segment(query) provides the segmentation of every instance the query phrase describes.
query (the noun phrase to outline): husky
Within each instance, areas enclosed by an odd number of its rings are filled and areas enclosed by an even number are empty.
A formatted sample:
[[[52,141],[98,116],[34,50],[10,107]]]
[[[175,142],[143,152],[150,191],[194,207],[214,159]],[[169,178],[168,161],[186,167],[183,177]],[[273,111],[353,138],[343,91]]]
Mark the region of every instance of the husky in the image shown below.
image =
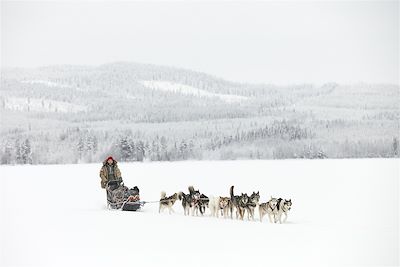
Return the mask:
[[[182,202],[182,206],[184,210],[184,216],[189,215],[191,207],[192,207],[192,203],[191,201],[190,194],[186,194],[182,192],[179,192],[178,197]]]
[[[249,198],[247,194],[248,193],[242,193],[239,200],[238,207],[239,215],[241,220],[243,220],[245,212],[247,208],[249,202]]]
[[[228,197],[220,197],[219,199],[218,208],[221,213],[221,216],[225,217],[223,218],[228,218],[229,214],[230,202],[230,198]],[[218,213],[217,216],[218,218]]]
[[[255,209],[259,203],[260,196],[259,191],[257,193],[253,191],[254,192],[250,195],[249,200],[247,207],[246,206],[248,216],[248,220],[250,220],[250,216],[251,217],[253,221],[255,219],[254,214]]]
[[[224,218],[228,218],[229,214],[230,204],[230,198],[228,197],[210,197],[210,202],[209,206],[212,218],[213,217],[219,217],[219,215],[223,216]]]
[[[270,223],[271,223],[275,220],[277,212],[278,199],[271,196],[270,200],[268,202],[260,204],[259,208],[260,222],[262,222],[263,218],[266,214],[268,214]],[[274,218],[274,220],[271,219]]]
[[[204,215],[206,208],[210,207],[209,206],[209,199],[206,195],[202,194],[200,196],[199,202],[198,200],[197,205],[202,216]]]
[[[291,210],[292,202],[290,198],[289,200],[283,199],[278,199],[277,211],[276,214],[275,218],[275,222],[276,224],[278,220],[280,224],[281,222],[282,224],[281,216],[282,218],[282,214],[286,215],[282,222],[286,222],[288,214],[287,216],[287,212]]]
[[[241,196],[234,195],[234,186],[231,186],[230,189],[230,208],[231,220],[233,217],[233,210],[236,209],[236,219],[238,219],[238,205],[240,197]]]
[[[246,209],[248,204],[249,198],[247,194],[245,192],[243,195],[243,192],[240,196],[234,195],[234,186],[231,186],[230,191],[231,201],[230,210],[231,214],[231,218],[232,218],[233,208],[237,209],[236,210],[236,217],[238,220],[239,216],[241,220],[243,220],[245,212]]]
[[[194,186],[188,186],[189,194],[184,194],[186,193],[180,192],[178,193],[178,197],[182,202],[182,206],[184,210],[184,215],[190,215],[190,210],[192,210],[192,214],[193,216],[195,210],[196,210],[197,214],[199,210],[204,213],[205,212],[205,208],[208,207],[208,203],[207,199],[209,199],[204,195],[203,194],[204,198],[201,203],[199,202],[201,198],[201,194],[200,194],[199,190],[194,190]]]
[[[174,211],[172,207],[178,198],[178,194],[176,193],[168,197],[166,197],[166,193],[167,192],[163,191],[161,193],[159,205],[159,213],[160,213],[166,208],[170,209],[169,210],[169,214],[170,214]]]
[[[196,212],[196,216],[198,216],[198,213],[200,209],[200,201],[201,195],[199,191],[200,190],[195,190],[193,186],[189,186],[188,188],[190,197],[192,212],[192,216],[194,216]]]
[[[209,202],[210,216],[215,217],[217,217],[218,213],[218,209],[220,198],[221,197],[217,197],[211,196],[209,198]]]

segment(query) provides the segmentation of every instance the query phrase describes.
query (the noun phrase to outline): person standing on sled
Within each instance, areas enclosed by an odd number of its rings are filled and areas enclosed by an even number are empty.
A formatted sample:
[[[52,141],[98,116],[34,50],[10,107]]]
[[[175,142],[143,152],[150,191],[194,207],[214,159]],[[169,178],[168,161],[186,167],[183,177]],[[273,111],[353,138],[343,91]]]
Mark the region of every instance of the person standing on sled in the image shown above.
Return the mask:
[[[122,180],[121,173],[118,167],[117,162],[117,161],[110,156],[103,163],[103,165],[100,171],[101,185],[102,188],[106,188],[107,185],[114,188],[114,189],[118,187],[123,181]]]

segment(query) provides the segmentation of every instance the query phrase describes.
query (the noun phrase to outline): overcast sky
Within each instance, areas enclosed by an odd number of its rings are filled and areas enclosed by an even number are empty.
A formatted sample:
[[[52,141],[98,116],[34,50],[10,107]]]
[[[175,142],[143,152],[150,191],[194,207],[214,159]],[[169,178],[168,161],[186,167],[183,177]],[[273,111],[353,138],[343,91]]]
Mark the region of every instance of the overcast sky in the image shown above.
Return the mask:
[[[399,83],[399,2],[336,2],[326,3],[308,2],[276,3],[272,2],[256,3],[228,3],[140,2],[85,2],[54,3],[46,2],[2,2],[1,7],[1,67],[30,67],[55,64],[84,64],[95,65],[117,61],[128,61],[175,66],[210,73],[229,80],[248,82],[276,83],[281,84],[308,82],[320,83],[332,81],[341,82],[376,82]]]

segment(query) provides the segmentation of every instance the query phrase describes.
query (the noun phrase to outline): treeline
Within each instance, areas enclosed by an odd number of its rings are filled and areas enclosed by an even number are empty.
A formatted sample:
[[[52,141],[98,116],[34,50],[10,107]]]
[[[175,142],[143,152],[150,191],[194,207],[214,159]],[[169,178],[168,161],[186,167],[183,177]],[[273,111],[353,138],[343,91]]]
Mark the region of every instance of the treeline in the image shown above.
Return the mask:
[[[26,164],[65,163],[81,163],[100,162],[110,155],[123,162],[146,161],[166,161],[214,159],[271,159],[304,158],[311,159],[365,157],[399,157],[399,142],[398,137],[380,140],[354,141],[346,139],[342,141],[321,139],[308,127],[301,126],[298,122],[283,120],[265,124],[261,127],[246,130],[238,128],[232,132],[227,131],[223,132],[211,131],[207,135],[187,137],[166,135],[147,136],[130,131],[120,132],[116,135],[108,131],[95,131],[83,130],[78,127],[68,129],[55,136],[44,133],[28,137],[16,132],[16,137],[1,143],[0,158],[2,164]]]
[[[33,158],[31,142],[27,137],[26,139],[22,140],[16,139],[18,140],[15,140],[14,144],[9,143],[9,142],[4,145],[3,150],[0,157],[1,164],[32,164],[33,162]]]

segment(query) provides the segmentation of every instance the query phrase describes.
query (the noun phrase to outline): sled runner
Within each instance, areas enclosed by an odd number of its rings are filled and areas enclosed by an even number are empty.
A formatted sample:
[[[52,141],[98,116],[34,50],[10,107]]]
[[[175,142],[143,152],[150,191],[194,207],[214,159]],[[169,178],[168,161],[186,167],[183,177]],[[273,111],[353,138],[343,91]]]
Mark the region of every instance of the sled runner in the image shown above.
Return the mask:
[[[107,203],[109,208],[114,209],[120,209],[128,211],[137,211],[143,206],[145,202],[140,201],[139,188],[136,186],[130,189],[122,183],[118,181],[108,182],[106,189],[107,195]]]

